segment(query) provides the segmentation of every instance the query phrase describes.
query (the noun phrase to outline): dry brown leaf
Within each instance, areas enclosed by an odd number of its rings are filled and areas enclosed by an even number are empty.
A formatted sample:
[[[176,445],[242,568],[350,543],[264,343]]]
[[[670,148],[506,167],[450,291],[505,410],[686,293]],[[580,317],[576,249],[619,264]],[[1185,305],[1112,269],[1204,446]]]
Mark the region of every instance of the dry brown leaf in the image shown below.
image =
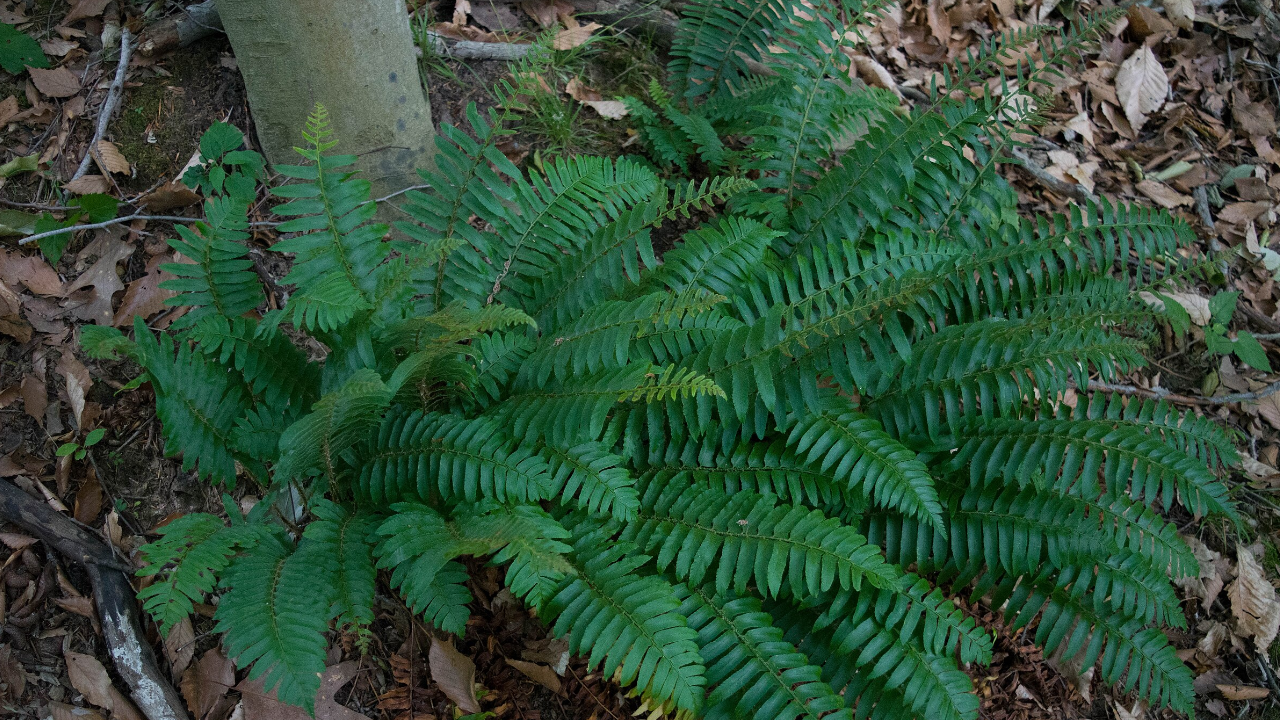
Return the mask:
[[[180,679],[194,658],[195,646],[195,636],[190,617],[186,617],[171,628],[164,642],[164,654],[170,664],[172,677]]]
[[[949,16],[943,4],[943,0],[929,0],[926,7],[926,17],[929,28],[934,38],[938,40],[939,44],[945,48],[949,43],[951,31],[951,24]]]
[[[67,664],[69,679],[73,687],[83,695],[88,702],[111,712],[113,720],[128,720],[142,717],[127,698],[114,687],[104,667],[97,659],[90,655],[67,651],[63,654]]]
[[[30,546],[38,542],[35,538],[25,535],[17,533],[5,532],[0,532],[0,543],[13,550],[20,550]]]
[[[1219,221],[1239,225],[1243,225],[1255,220],[1271,208],[1271,204],[1267,202],[1237,202],[1226,205],[1218,214]]]
[[[19,282],[37,295],[54,296],[61,295],[63,284],[57,273],[42,258],[32,255],[25,255],[0,250],[0,279],[15,289]]]
[[[1275,589],[1267,579],[1262,567],[1249,549],[1241,545],[1237,547],[1237,579],[1228,587],[1227,594],[1231,601],[1232,613],[1236,620],[1239,634],[1253,638],[1259,653],[1266,653],[1280,628],[1280,602]]]
[[[587,42],[593,33],[602,26],[598,23],[590,22],[590,23],[558,32],[552,43],[553,50],[567,50],[578,47]]]
[[[1162,66],[1150,48],[1144,45],[1133,52],[1120,67],[1116,74],[1115,83],[1116,94],[1127,119],[1135,132],[1139,130],[1147,120],[1147,116],[1160,108],[1163,104],[1169,88],[1168,79]]]
[[[0,645],[0,681],[4,686],[3,691],[0,691],[0,696],[16,702],[21,698],[25,691],[26,679],[25,672],[13,653],[12,648],[8,645]]]
[[[1203,327],[1211,321],[1209,299],[1193,292],[1167,292],[1162,295],[1175,301],[1185,309],[1193,323]],[[1142,299],[1160,310],[1164,310],[1164,301],[1151,293],[1143,292],[1139,294]]]
[[[558,694],[562,692],[562,685],[560,679],[553,670],[545,665],[507,658],[505,661],[510,665],[532,680],[540,684]]]
[[[113,319],[112,298],[115,292],[125,289],[116,271],[116,265],[134,253],[132,246],[112,236],[104,244],[100,258],[65,289],[64,294],[73,301],[68,306],[75,317],[102,325],[110,325]]]
[[[441,691],[465,713],[477,713],[481,711],[475,692],[474,682],[475,674],[475,666],[471,659],[456,650],[451,640],[434,640],[431,644],[428,656],[430,674],[433,681],[440,687]]]
[[[50,69],[28,68],[31,79],[37,89],[46,96],[54,98],[64,98],[76,95],[81,90],[80,79],[68,69],[61,67]]]
[[[454,0],[454,7],[452,17],[452,23],[459,25],[465,25],[467,22],[467,18],[471,10],[471,6],[469,0]]]
[[[139,203],[148,210],[155,212],[161,212],[192,205],[199,202],[200,198],[197,193],[179,181],[172,181],[141,197]]]
[[[1175,26],[1189,31],[1193,29],[1195,17],[1195,8],[1193,0],[1161,0],[1169,21]]]
[[[64,349],[56,369],[65,380],[69,404],[73,411],[73,416],[78,427],[83,430],[82,419],[87,394],[93,384],[88,370],[74,355],[70,349]]]
[[[47,392],[47,387],[44,381],[31,374],[25,374],[20,388],[24,402],[24,408],[27,414],[36,420],[43,427],[45,411],[48,405]]]
[[[135,315],[148,319],[166,308],[165,300],[177,296],[176,292],[158,287],[161,283],[176,277],[161,270],[160,265],[176,261],[171,255],[167,253],[152,257],[147,264],[145,275],[131,282],[126,289],[120,307],[116,312],[112,324],[117,327],[131,324]]]
[[[51,38],[40,42],[41,49],[45,54],[58,57],[62,57],[68,54],[72,50],[79,47],[79,44],[70,40],[59,38]]]
[[[1080,112],[1067,121],[1064,126],[1080,135],[1083,140],[1091,147],[1095,145],[1095,141],[1093,131],[1093,125],[1087,112]]]
[[[1173,209],[1180,206],[1191,206],[1195,203],[1193,197],[1178,192],[1172,188],[1158,181],[1150,179],[1145,179],[1136,184],[1136,189],[1150,199],[1166,209]]]
[[[870,86],[890,90],[898,97],[903,98],[891,73],[880,63],[867,55],[855,54],[851,58],[859,77]]]
[[[575,77],[568,82],[565,89],[566,93],[583,104],[592,108],[601,116],[610,119],[619,119],[627,115],[626,103],[616,100],[604,100],[599,92],[586,86]]]
[[[99,175],[89,174],[68,182],[63,185],[63,189],[77,195],[106,193],[111,189],[111,185],[105,176]]]
[[[103,499],[102,487],[93,474],[82,484],[75,497],[73,516],[79,522],[85,525],[91,525],[96,520],[102,509]]]
[[[7,124],[11,118],[17,115],[19,111],[19,107],[16,96],[11,95],[0,102],[0,126]]]
[[[103,716],[94,709],[78,707],[59,702],[51,701],[49,707],[51,714],[51,720],[103,720]]]
[[[524,0],[519,3],[520,8],[540,26],[545,29],[555,26],[558,22],[557,18],[556,7],[554,0]]]
[[[101,139],[96,145],[97,159],[100,167],[105,173],[129,174],[131,169],[130,163],[113,143]]]
[[[79,0],[62,20],[60,25],[67,25],[79,20],[101,15],[111,0]]]
[[[1217,684],[1217,688],[1227,700],[1238,701],[1263,699],[1269,695],[1269,689],[1253,686],[1239,685]]]
[[[358,661],[347,661],[327,668],[321,677],[321,686],[316,697],[314,720],[368,720],[367,716],[358,713],[336,702],[335,694],[354,677],[359,667]],[[261,681],[250,681],[246,679],[234,688],[243,694],[243,720],[313,720],[303,708],[281,703],[274,692],[264,693]]]
[[[195,720],[203,720],[225,695],[235,682],[235,664],[223,655],[220,649],[215,647],[204,654],[195,664],[188,667],[181,676],[180,689]],[[166,640],[166,653],[170,645]],[[178,629],[175,625],[174,632]]]

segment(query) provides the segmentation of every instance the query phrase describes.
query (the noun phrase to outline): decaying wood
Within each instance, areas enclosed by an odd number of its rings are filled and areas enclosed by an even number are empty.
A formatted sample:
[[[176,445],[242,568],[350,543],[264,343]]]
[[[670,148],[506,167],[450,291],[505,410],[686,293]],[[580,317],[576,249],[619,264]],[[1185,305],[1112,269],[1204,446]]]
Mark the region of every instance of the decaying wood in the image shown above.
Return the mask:
[[[89,575],[93,587],[94,599],[108,651],[118,674],[128,686],[132,699],[149,720],[186,720],[183,700],[165,678],[143,633],[133,588],[125,573],[127,569],[104,543],[87,530],[6,480],[0,480],[0,520],[19,526],[68,559],[81,563]]]
[[[213,0],[206,0],[201,3],[189,6],[181,12],[171,15],[148,26],[138,41],[138,54],[147,57],[163,54],[191,44],[214,33],[222,33],[222,18],[218,17],[218,8],[214,7]]]

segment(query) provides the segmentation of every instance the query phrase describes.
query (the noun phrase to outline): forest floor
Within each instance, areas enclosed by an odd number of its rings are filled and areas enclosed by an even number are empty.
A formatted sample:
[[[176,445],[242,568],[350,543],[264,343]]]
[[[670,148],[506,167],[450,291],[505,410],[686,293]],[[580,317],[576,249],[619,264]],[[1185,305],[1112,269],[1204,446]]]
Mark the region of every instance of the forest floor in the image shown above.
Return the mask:
[[[1200,717],[1280,717],[1280,648],[1273,643],[1280,620],[1280,392],[1280,375],[1268,370],[1280,355],[1280,253],[1268,247],[1275,224],[1280,175],[1276,109],[1280,94],[1280,23],[1265,0],[1159,0],[1152,6],[1136,4],[1055,85],[1039,137],[1027,137],[1022,165],[1004,169],[1026,209],[1061,211],[1095,197],[1163,206],[1193,224],[1205,251],[1222,253],[1218,281],[1169,298],[1187,310],[1191,331],[1181,338],[1167,332],[1150,365],[1111,390],[1138,397],[1162,397],[1238,430],[1242,470],[1227,480],[1249,519],[1243,528],[1174,516],[1202,564],[1201,576],[1182,584],[1188,628],[1171,636],[1195,674]],[[166,457],[148,386],[126,391],[137,370],[126,362],[91,362],[77,349],[77,328],[87,322],[124,326],[137,313],[158,329],[175,320],[160,289],[173,222],[142,219],[81,233],[62,250],[18,245],[45,212],[62,219],[76,194],[105,193],[120,201],[120,214],[195,215],[199,198],[176,183],[208,125],[225,120],[254,135],[244,90],[229,43],[219,34],[163,55],[134,55],[122,97],[86,178],[68,184],[88,148],[117,63],[121,22],[136,33],[174,11],[177,4],[134,0],[0,0],[0,20],[38,39],[51,67],[15,74],[0,71],[0,475],[96,531],[127,559],[157,526],[183,513],[220,508],[221,494]],[[319,720],[453,718],[453,702],[432,678],[441,663],[472,671],[483,709],[508,720],[621,719],[637,711],[637,703],[569,652],[501,588],[495,569],[474,567],[472,621],[452,654],[431,651],[430,631],[391,596],[380,598],[372,650],[362,656],[349,637],[335,637]],[[642,39],[594,26],[551,0],[527,0],[522,6],[478,0],[410,2],[416,28],[484,42],[525,41],[539,31],[558,32],[572,46],[543,77],[553,100],[529,115],[503,150],[515,162],[536,165],[555,153],[634,153],[633,133],[614,106],[582,102],[645,93],[649,80],[662,78],[663,53]],[[114,682],[83,572],[14,527],[0,528],[0,712],[14,718],[135,717],[108,689]],[[1000,33],[1041,22],[1063,26],[1065,14],[1099,9],[1093,2],[998,0],[903,0],[868,35],[854,62],[861,80],[919,102],[943,64]],[[1022,631],[999,633],[993,665],[970,670],[986,719],[1170,717],[1040,654]],[[254,689],[219,652],[207,606],[156,647],[197,720],[304,718]],[[455,61],[427,49],[421,61],[436,122],[458,122],[470,102],[492,106],[491,84],[510,74],[506,61]],[[1265,355],[1209,352],[1207,342],[1253,333]],[[107,433],[80,461],[55,450],[97,428]],[[965,606],[994,628],[1001,625],[989,608]],[[244,507],[256,501],[242,486],[233,498]],[[275,240],[266,230],[253,239],[264,248]]]

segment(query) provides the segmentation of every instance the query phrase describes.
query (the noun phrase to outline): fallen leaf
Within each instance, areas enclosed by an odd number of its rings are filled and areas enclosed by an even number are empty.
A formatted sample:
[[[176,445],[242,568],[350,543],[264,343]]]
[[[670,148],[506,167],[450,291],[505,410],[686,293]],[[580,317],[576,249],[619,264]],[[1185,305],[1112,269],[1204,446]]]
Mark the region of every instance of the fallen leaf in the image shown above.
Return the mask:
[[[1080,135],[1085,142],[1090,146],[1095,146],[1093,130],[1093,125],[1086,112],[1081,112],[1069,119],[1064,126]]]
[[[81,486],[76,495],[75,499],[73,515],[76,520],[85,525],[91,525],[101,512],[103,499],[103,492],[100,484],[92,474]]]
[[[71,350],[65,348],[55,370],[64,378],[66,385],[68,400],[72,408],[77,427],[83,430],[82,418],[87,394],[93,384],[88,369],[76,358]]]
[[[453,24],[458,25],[467,25],[467,16],[471,14],[471,0],[453,0]]]
[[[926,17],[927,23],[934,38],[945,48],[949,43],[951,31],[951,25],[948,13],[943,6],[943,0],[929,0],[926,7]]]
[[[1253,686],[1218,684],[1217,688],[1227,700],[1239,701],[1248,700],[1254,700],[1266,698],[1269,694],[1269,689]]]
[[[892,75],[881,63],[866,55],[854,54],[851,58],[859,77],[870,86],[889,90],[901,99],[902,95]]]
[[[1136,189],[1150,199],[1166,209],[1173,209],[1180,206],[1191,206],[1195,203],[1191,196],[1183,194],[1164,184],[1151,179],[1145,179],[1136,184]]]
[[[1192,30],[1195,18],[1194,0],[1161,0],[1169,21],[1174,25],[1188,31]]]
[[[347,661],[327,668],[321,676],[321,685],[316,697],[314,720],[367,720],[367,716],[358,713],[336,702],[335,697],[338,691],[354,677],[359,668],[359,661]],[[276,697],[275,691],[265,694],[261,680],[251,681],[247,679],[234,687],[243,694],[244,720],[313,720],[302,708],[281,703]]]
[[[51,720],[103,720],[102,715],[95,710],[88,708],[78,707],[59,702],[54,701],[49,704],[51,715]]]
[[[107,173],[129,174],[131,169],[130,163],[113,143],[101,139],[96,145],[97,159],[102,170]]]
[[[196,720],[203,720],[225,695],[235,682],[235,664],[223,655],[220,649],[215,647],[205,653],[195,664],[188,667],[181,676],[180,687],[183,696]],[[166,654],[170,645],[166,640]],[[176,625],[171,634],[179,629]]]
[[[117,327],[121,327],[132,324],[135,315],[148,319],[166,308],[165,301],[177,295],[175,291],[159,288],[160,283],[175,278],[170,274],[161,270],[159,265],[174,262],[175,258],[169,253],[153,256],[148,262],[145,275],[131,282],[127,287],[119,308],[116,312],[112,324]]]
[[[127,698],[115,688],[102,664],[94,656],[67,651],[63,653],[67,664],[68,676],[73,688],[82,694],[88,702],[111,712],[113,720],[129,720],[142,717]]]
[[[1172,24],[1153,9],[1144,5],[1136,4],[1129,6],[1126,18],[1134,35],[1150,44],[1156,42],[1156,39],[1147,40],[1155,34],[1162,37],[1174,34],[1174,29]]]
[[[35,419],[43,426],[45,411],[48,405],[47,392],[47,387],[44,381],[31,374],[25,374],[20,388],[24,403],[24,408],[27,414]]]
[[[30,546],[38,541],[34,538],[18,533],[0,532],[0,542],[12,550],[20,550]]]
[[[428,654],[429,668],[432,680],[440,687],[441,691],[465,713],[477,713],[481,711],[475,692],[474,682],[475,674],[475,666],[471,659],[456,650],[451,640],[433,640]]]
[[[1262,567],[1248,548],[1238,545],[1237,550],[1237,578],[1226,590],[1231,602],[1232,613],[1236,620],[1239,634],[1252,637],[1259,652],[1265,655],[1280,629],[1280,602],[1275,589],[1267,579]]]
[[[1224,717],[1229,713],[1224,703],[1220,699],[1214,698],[1209,700],[1205,704],[1205,708],[1214,715],[1220,718]]]
[[[154,212],[160,212],[193,205],[201,199],[197,193],[179,181],[172,181],[139,198],[139,203],[145,208]]]
[[[64,295],[73,300],[69,306],[73,315],[82,320],[95,322],[101,325],[110,325],[113,319],[112,298],[115,292],[125,289],[116,271],[116,265],[134,253],[134,247],[116,238],[111,238],[103,245],[101,257],[65,289]]]
[[[73,50],[79,47],[79,43],[61,38],[51,38],[49,39],[40,41],[40,47],[45,54],[58,57],[63,57]]]
[[[106,6],[112,0],[79,0],[62,20],[60,25],[67,25],[78,20],[98,16],[102,14]]]
[[[586,43],[593,33],[602,26],[598,23],[590,22],[590,23],[558,32],[553,41],[552,46],[554,50],[567,50],[578,47]]]
[[[19,108],[16,96],[11,95],[0,102],[0,126],[7,124],[11,118],[18,114]]]
[[[84,596],[76,596],[78,597],[56,598],[52,601],[63,609],[94,621],[97,619],[92,599]]]
[[[1280,472],[1275,468],[1252,457],[1247,454],[1240,455],[1241,468],[1254,480],[1269,484],[1272,479],[1280,478]]]
[[[52,98],[63,98],[75,96],[81,90],[81,81],[77,76],[64,66],[52,69],[43,69],[28,67],[28,71],[35,86],[42,94]]]
[[[171,628],[164,642],[164,654],[170,664],[172,677],[181,678],[194,658],[195,646],[195,639],[194,630],[190,618],[186,617]]]
[[[553,670],[545,665],[507,658],[505,661],[514,668],[531,679],[558,694],[562,692],[562,685],[560,679]]]
[[[609,119],[619,119],[627,114],[627,110],[623,101],[611,100],[604,100],[599,92],[582,83],[575,77],[568,82],[565,89],[566,93],[583,104],[593,108],[598,114]]]
[[[1147,120],[1147,116],[1160,108],[1163,104],[1168,91],[1168,79],[1162,66],[1150,48],[1144,45],[1135,50],[1120,67],[1115,78],[1116,93],[1127,119],[1135,132],[1140,130]]]
[[[521,9],[541,27],[545,29],[555,26],[557,22],[556,6],[554,0],[524,0],[519,3]]]
[[[1231,112],[1236,124],[1245,135],[1250,137],[1259,136],[1274,136],[1277,131],[1276,112],[1264,102],[1250,102],[1244,94],[1237,91],[1234,95],[1234,102],[1231,107]]]
[[[25,691],[26,675],[21,665],[13,654],[12,648],[8,645],[0,645],[0,683],[4,684],[3,692],[0,692],[0,697],[4,697],[16,702],[21,698]]]
[[[1127,709],[1117,701],[1112,700],[1115,711],[1116,720],[1143,720],[1146,714],[1142,706],[1141,701],[1136,701],[1131,709]]]
[[[1218,214],[1218,219],[1223,222],[1242,225],[1255,220],[1272,208],[1270,202],[1237,202],[1226,205]]]
[[[79,195],[92,194],[105,194],[111,189],[111,185],[107,178],[101,175],[97,175],[89,174],[68,182],[63,185],[63,189],[71,193]]]
[[[54,296],[61,295],[63,284],[57,273],[39,256],[12,253],[0,250],[0,279],[15,289],[19,282],[37,295]]]

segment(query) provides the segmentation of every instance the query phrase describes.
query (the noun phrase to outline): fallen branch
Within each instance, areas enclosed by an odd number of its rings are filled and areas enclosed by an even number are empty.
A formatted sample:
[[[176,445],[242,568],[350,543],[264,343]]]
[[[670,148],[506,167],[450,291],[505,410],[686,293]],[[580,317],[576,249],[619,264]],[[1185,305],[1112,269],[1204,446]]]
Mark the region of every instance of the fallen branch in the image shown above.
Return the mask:
[[[189,6],[177,13],[162,19],[147,27],[139,36],[138,53],[146,57],[152,57],[181,47],[185,47],[209,35],[223,31],[220,17],[212,0]]]
[[[0,480],[0,519],[18,526],[41,539],[49,548],[83,565],[89,576],[107,648],[117,672],[128,686],[134,702],[149,720],[178,720],[187,718],[182,699],[164,677],[157,664],[155,656],[142,631],[133,588],[110,549],[94,535],[6,480]]]
[[[1209,397],[1190,396],[1171,392],[1162,388],[1142,388],[1132,385],[1106,383],[1101,381],[1089,380],[1088,390],[1116,392],[1148,398],[1165,400],[1181,404],[1200,405],[1219,405],[1244,402],[1252,402],[1264,399],[1280,391],[1280,381],[1276,381],[1256,391]]]
[[[71,179],[73,181],[82,177],[86,174],[97,150],[97,145],[103,138],[110,118],[120,101],[132,51],[131,34],[128,27],[122,27],[120,39],[121,48],[119,61],[114,78],[109,88],[107,96],[100,109],[96,128],[85,155],[79,167]]]
[[[525,57],[532,46],[527,44],[467,41],[460,41],[445,37],[435,32],[427,31],[424,36],[431,43],[433,51],[440,55],[462,60],[515,60]]]
[[[33,234],[19,240],[18,245],[24,245],[52,236],[84,230],[100,229],[137,220],[152,221],[163,221],[179,223],[193,223],[201,220],[201,218],[193,217],[139,214],[132,214],[97,223],[84,224]],[[273,221],[250,222],[250,227],[275,227],[281,223]]]
[[[1081,186],[1077,184],[1066,182],[1054,176],[1018,148],[1010,148],[1011,155],[1021,162],[1021,167],[1029,173],[1035,179],[1054,193],[1082,202],[1098,203],[1098,198]]]

